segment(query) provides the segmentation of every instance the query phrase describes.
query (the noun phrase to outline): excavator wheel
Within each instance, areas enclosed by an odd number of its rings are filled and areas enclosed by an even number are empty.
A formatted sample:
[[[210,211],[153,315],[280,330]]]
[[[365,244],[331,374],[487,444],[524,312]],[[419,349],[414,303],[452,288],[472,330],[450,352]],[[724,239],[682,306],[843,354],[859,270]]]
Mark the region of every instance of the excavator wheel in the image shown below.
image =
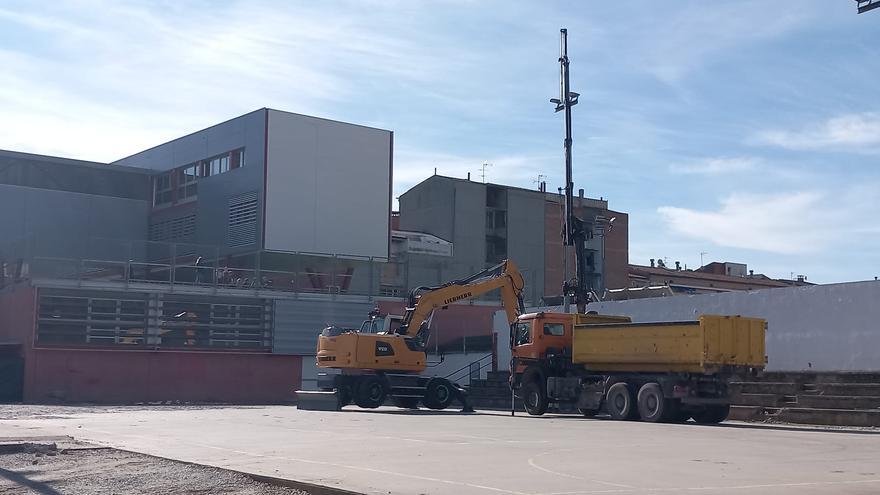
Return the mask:
[[[387,388],[384,380],[377,376],[370,376],[362,378],[357,385],[355,392],[355,402],[359,407],[366,408],[377,408],[383,404],[387,395]]]
[[[445,379],[439,378],[435,378],[430,381],[427,386],[423,403],[427,408],[438,410],[447,408],[452,403],[456,396],[456,392],[451,382]]]

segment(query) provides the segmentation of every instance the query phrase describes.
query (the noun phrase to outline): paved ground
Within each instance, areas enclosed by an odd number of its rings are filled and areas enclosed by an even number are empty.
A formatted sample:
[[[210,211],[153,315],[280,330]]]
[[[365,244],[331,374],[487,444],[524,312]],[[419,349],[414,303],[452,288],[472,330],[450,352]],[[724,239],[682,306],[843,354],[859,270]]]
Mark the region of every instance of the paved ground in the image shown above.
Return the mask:
[[[81,439],[154,455],[347,489],[361,493],[567,495],[601,493],[820,494],[880,494],[880,433],[825,431],[791,427],[773,427],[732,423],[719,426],[661,425],[568,417],[511,417],[501,414],[462,415],[454,412],[406,412],[389,409],[370,411],[355,409],[338,412],[299,411],[290,406],[253,408],[211,408],[159,410],[123,408],[92,413],[76,410],[0,421],[0,436],[48,435],[69,434]]]

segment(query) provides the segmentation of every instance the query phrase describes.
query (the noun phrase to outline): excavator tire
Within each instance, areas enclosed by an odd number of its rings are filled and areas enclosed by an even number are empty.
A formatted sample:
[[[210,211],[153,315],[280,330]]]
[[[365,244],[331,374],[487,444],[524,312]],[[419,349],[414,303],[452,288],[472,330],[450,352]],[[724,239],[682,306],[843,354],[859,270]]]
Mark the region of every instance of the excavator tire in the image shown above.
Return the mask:
[[[456,392],[452,383],[445,379],[441,378],[435,378],[430,380],[426,388],[425,396],[422,402],[427,408],[438,410],[445,409],[452,403],[456,396]]]
[[[377,376],[369,376],[360,380],[355,391],[355,402],[359,407],[366,408],[377,408],[383,404],[387,395],[387,388],[384,380]]]

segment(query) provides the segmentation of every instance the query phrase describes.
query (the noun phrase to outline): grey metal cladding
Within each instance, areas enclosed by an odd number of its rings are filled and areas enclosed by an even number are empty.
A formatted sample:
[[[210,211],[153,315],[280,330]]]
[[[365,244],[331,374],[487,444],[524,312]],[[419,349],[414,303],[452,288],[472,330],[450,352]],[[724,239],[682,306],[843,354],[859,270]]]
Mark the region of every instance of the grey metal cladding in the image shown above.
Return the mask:
[[[374,303],[336,301],[298,300],[276,300],[275,304],[273,353],[282,354],[305,355],[315,355],[318,336],[322,329],[330,325],[334,325],[349,328],[357,328],[366,319],[369,312],[374,307]]]
[[[252,245],[257,242],[258,197],[258,192],[255,191],[230,198],[228,202],[227,245],[233,247]]]

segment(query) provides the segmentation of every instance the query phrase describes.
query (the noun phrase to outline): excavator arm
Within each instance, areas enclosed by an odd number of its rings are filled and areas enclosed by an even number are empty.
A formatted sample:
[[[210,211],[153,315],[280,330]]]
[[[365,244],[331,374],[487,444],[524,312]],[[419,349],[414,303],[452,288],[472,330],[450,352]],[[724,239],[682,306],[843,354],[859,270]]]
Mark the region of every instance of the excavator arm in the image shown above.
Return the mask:
[[[410,291],[407,301],[407,306],[402,323],[396,333],[401,335],[413,337],[422,347],[426,344],[430,332],[429,325],[430,318],[434,310],[458,301],[466,300],[486,293],[496,289],[500,289],[503,306],[506,312],[509,324],[515,322],[518,316],[524,312],[522,293],[525,281],[513,261],[506,260],[501,263],[467,278],[449,282],[441,286],[431,287],[418,287]]]

